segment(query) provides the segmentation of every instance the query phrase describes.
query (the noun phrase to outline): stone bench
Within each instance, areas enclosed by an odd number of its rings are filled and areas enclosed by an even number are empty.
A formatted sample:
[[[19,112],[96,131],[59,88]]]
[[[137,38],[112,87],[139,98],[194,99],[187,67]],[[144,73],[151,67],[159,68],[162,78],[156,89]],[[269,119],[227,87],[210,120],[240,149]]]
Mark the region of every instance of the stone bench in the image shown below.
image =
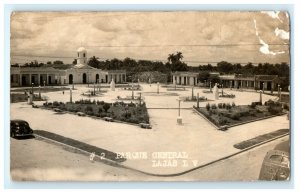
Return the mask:
[[[86,114],[82,112],[77,112],[76,114],[79,116],[86,116]]]
[[[150,129],[152,128],[150,124],[144,123],[139,123],[139,124],[141,128]]]
[[[109,122],[113,122],[113,118],[109,117],[104,117],[104,120]]]

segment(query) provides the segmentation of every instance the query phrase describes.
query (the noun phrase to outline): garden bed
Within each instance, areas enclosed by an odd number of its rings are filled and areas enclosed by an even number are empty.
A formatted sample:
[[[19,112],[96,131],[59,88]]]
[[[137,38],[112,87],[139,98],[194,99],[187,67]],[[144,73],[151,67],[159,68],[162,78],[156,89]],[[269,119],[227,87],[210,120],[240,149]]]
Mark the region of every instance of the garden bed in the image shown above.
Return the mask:
[[[223,129],[224,127],[228,128],[234,126],[251,122],[283,114],[283,110],[280,104],[273,102],[267,102],[265,106],[258,102],[254,102],[250,105],[246,105],[236,106],[233,102],[232,104],[228,103],[224,103],[214,104],[211,105],[207,103],[206,107],[194,108],[203,115],[216,126]]]
[[[145,103],[142,103],[141,105],[133,103],[116,102],[114,103],[105,103],[104,101],[88,100],[84,100],[76,101],[73,103],[68,102],[68,103],[59,102],[55,101],[52,103],[44,103],[43,106],[47,108],[55,109],[59,109],[63,111],[76,113],[81,112],[85,113],[88,116],[93,116],[101,118],[108,117],[112,118],[114,120],[131,123],[137,124],[142,123],[149,123],[149,117]]]

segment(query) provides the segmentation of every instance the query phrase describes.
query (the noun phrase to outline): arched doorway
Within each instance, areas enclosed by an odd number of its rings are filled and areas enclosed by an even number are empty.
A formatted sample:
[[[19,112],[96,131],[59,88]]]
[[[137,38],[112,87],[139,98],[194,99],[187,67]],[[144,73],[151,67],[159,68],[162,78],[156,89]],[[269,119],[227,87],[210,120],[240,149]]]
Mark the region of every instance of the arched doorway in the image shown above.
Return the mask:
[[[71,73],[69,76],[69,84],[73,84],[73,75]]]
[[[96,74],[96,83],[100,82],[99,81],[99,74]]]
[[[86,80],[87,76],[86,78],[86,73],[83,73],[83,84],[86,84],[87,81]]]

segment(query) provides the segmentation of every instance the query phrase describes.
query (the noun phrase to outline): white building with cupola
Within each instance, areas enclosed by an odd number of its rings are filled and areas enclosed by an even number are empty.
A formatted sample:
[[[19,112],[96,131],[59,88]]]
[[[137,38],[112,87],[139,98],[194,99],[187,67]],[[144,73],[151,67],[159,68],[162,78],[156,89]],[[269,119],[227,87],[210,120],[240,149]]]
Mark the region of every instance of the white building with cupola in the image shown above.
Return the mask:
[[[103,70],[92,67],[88,65],[88,58],[87,51],[84,47],[77,48],[77,63],[66,69],[58,69],[51,67],[11,67],[11,86],[24,86],[53,85],[76,84],[103,83],[110,83],[113,78],[115,83],[126,83],[126,71],[122,70]]]

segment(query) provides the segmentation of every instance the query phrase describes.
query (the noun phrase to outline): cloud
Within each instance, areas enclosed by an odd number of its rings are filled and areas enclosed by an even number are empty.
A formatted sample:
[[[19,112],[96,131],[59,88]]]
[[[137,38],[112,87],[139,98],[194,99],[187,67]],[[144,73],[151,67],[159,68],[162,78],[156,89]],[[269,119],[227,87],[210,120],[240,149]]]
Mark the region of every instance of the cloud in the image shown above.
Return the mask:
[[[261,13],[267,14],[268,15],[274,19],[278,19],[281,23],[283,22],[280,18],[279,16],[280,12],[281,11],[262,11]]]
[[[256,21],[254,18],[253,22],[254,20],[255,33],[259,40],[260,44],[262,44],[262,45],[259,50],[260,50],[260,52],[267,55],[272,55],[283,54],[286,52],[284,51],[280,51],[276,52],[270,51],[269,46],[268,44],[263,41],[259,35],[256,23]]]
[[[288,41],[289,37],[289,32],[283,31],[285,30],[280,29],[277,27],[274,32],[275,32],[275,35],[280,37],[282,39],[287,39]]]

